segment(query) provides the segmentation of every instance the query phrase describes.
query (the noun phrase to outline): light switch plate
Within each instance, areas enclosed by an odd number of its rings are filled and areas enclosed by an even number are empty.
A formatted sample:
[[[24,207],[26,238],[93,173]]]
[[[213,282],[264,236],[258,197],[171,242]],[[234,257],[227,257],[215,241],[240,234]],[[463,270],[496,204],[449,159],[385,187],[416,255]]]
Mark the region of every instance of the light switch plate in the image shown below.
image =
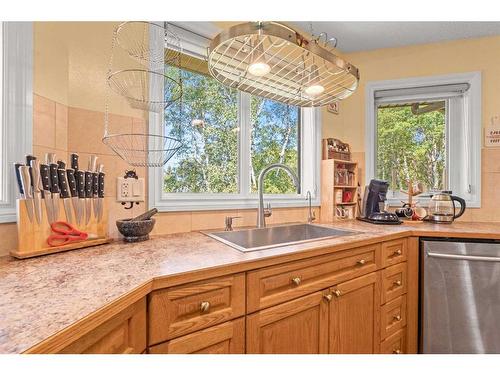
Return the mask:
[[[145,182],[144,178],[140,178],[136,179],[135,178],[131,178],[117,177],[117,202],[141,202],[145,201]]]

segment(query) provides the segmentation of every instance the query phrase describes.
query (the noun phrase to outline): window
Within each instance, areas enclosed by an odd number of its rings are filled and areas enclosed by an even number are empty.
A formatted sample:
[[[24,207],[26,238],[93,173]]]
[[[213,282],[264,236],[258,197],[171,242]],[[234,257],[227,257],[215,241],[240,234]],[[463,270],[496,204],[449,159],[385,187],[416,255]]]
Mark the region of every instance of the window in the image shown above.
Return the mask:
[[[0,22],[0,154],[0,222],[16,222],[16,205],[15,200],[18,195],[13,166],[14,162],[24,160],[26,154],[31,153],[32,143],[32,62],[33,55],[32,42],[33,35],[31,22]]]
[[[158,131],[181,140],[183,146],[166,165],[164,169],[151,169],[150,186],[151,205],[165,211],[241,208],[255,208],[257,201],[257,181],[260,171],[266,166],[273,163],[283,163],[291,167],[301,180],[301,194],[297,192],[290,177],[282,170],[270,171],[264,182],[265,199],[272,202],[273,206],[306,206],[305,193],[310,190],[315,204],[319,204],[319,190],[316,185],[319,178],[319,154],[320,125],[319,110],[303,109],[255,96],[224,86],[210,76],[204,55],[208,40],[178,27],[176,31],[184,40],[181,60],[183,92],[182,99],[166,108],[163,119],[153,116]]]
[[[470,207],[480,206],[480,142],[481,132],[480,109],[480,73],[469,73],[442,77],[435,77],[367,83],[367,118],[366,122],[367,142],[367,179],[376,178],[388,181],[391,190],[388,194],[389,203],[400,205],[400,201],[407,198],[401,191],[407,190],[409,181],[422,183],[425,193],[444,190],[452,190],[454,194],[464,197]]]

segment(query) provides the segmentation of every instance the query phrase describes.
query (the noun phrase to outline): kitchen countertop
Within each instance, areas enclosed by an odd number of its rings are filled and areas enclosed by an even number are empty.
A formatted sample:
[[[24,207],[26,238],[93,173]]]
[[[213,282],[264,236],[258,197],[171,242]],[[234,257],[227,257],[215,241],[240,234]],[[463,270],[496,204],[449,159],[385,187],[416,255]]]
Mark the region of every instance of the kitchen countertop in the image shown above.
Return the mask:
[[[500,239],[500,224],[456,222],[450,225],[438,225],[429,223],[393,226],[376,225],[355,221],[321,225],[357,232],[352,235],[246,253],[241,252],[197,232],[155,237],[145,242],[130,244],[119,241],[110,244],[29,259],[19,260],[9,257],[0,257],[0,288],[2,292],[0,299],[0,353],[19,353],[26,350],[138,288],[146,295],[154,287],[164,287],[185,282],[187,276],[193,281],[234,272],[240,272],[277,263],[334,252],[355,246],[359,242],[375,242],[412,235],[421,236],[475,238],[491,238]]]

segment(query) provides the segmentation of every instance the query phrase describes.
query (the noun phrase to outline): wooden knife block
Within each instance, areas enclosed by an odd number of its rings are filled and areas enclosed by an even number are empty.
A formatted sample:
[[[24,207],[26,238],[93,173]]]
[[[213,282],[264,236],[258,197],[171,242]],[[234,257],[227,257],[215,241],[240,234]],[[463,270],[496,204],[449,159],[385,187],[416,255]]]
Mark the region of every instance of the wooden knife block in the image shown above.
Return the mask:
[[[47,238],[51,235],[56,233],[52,232],[46,213],[45,201],[42,199],[42,219],[39,225],[33,216],[33,222],[30,222],[24,199],[17,199],[17,217],[18,249],[10,252],[11,256],[21,259],[88,247],[108,243],[112,241],[108,236],[108,224],[107,207],[103,199],[103,215],[101,221],[97,221],[93,214],[88,224],[76,225],[74,212],[72,209],[73,218],[74,222],[70,224],[77,229],[83,232],[97,235],[97,239],[88,240],[79,242],[73,242],[62,246],[52,247],[47,244]],[[59,212],[57,221],[66,221],[63,202],[59,199]]]

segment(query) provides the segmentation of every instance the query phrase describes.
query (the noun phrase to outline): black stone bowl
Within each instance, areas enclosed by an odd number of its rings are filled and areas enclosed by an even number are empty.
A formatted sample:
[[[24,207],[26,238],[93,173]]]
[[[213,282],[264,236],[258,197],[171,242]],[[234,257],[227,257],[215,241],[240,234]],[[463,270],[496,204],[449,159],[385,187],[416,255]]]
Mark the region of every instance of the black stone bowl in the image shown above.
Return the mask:
[[[155,224],[155,219],[151,218],[151,219],[139,221],[130,221],[130,219],[121,220],[117,220],[116,223],[119,232],[123,235],[126,242],[137,242],[144,241],[149,239],[149,234],[152,230]]]

